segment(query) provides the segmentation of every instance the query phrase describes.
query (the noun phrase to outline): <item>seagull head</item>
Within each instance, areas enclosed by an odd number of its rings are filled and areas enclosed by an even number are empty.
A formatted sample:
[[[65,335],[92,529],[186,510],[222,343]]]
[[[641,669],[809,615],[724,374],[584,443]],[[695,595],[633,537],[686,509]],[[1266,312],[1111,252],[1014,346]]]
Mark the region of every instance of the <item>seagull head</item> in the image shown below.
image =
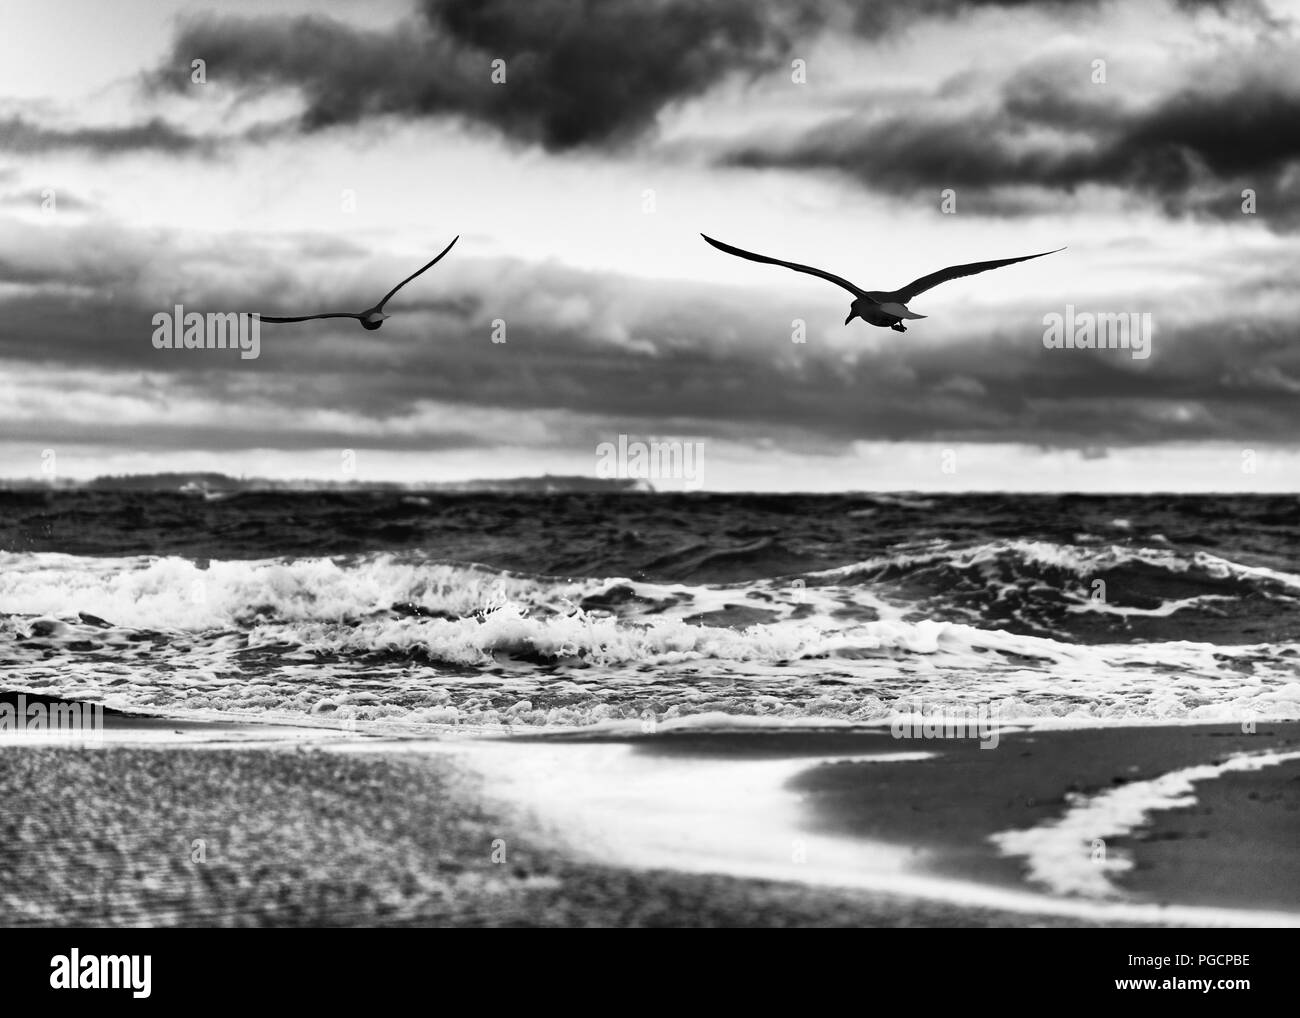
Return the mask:
[[[365,314],[361,320],[363,327],[369,330],[374,330],[380,328],[385,320],[392,316],[376,310]]]
[[[845,326],[849,325],[855,318],[861,318],[865,323],[870,324],[870,319],[863,313],[876,303],[869,298],[859,297],[854,300],[851,304],[849,313],[844,322]]]

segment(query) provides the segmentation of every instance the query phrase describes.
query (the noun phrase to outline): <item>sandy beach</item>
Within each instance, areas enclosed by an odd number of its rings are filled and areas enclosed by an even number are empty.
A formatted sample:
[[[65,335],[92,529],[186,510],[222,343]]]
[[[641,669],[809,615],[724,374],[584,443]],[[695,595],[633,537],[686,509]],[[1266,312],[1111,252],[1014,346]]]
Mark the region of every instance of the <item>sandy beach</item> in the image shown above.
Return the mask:
[[[348,926],[353,925],[773,926],[1279,925],[1300,911],[1296,895],[1297,768],[1287,762],[1200,783],[1193,806],[1157,811],[1129,837],[1108,841],[1108,850],[1133,861],[1103,902],[1048,894],[1025,878],[1025,859],[1000,853],[989,835],[1042,825],[1069,813],[1068,795],[1091,795],[1245,752],[1283,752],[1300,742],[1300,725],[1264,725],[1252,736],[1209,725],[1006,733],[997,751],[980,751],[977,743],[894,741],[887,731],[671,732],[644,738],[399,739],[293,726],[198,722],[108,714],[101,743],[79,746],[0,743],[0,925]]]

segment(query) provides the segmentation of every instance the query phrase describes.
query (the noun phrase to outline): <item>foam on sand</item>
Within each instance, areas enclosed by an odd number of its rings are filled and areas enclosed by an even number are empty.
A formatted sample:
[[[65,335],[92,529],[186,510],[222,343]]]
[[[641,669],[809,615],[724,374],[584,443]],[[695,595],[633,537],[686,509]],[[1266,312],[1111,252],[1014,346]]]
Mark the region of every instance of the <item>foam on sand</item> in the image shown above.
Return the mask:
[[[753,761],[665,756],[639,752],[635,743],[492,742],[469,744],[408,743],[404,749],[459,752],[464,762],[487,777],[492,795],[535,814],[562,837],[567,849],[590,861],[648,868],[664,867],[691,872],[801,880],[806,870],[864,868],[880,874],[902,874],[915,858],[913,850],[874,842],[829,837],[803,830],[799,798],[784,789],[786,782],[818,760],[795,758]],[[928,751],[857,755],[841,759],[882,764],[931,757]],[[386,748],[374,743],[362,747],[378,752]]]
[[[1132,869],[1132,860],[1104,846],[1104,839],[1125,837],[1148,822],[1151,813],[1195,805],[1195,783],[1214,779],[1232,771],[1253,771],[1300,758],[1300,752],[1268,752],[1234,755],[1222,763],[1202,765],[1177,770],[1148,781],[1138,781],[1091,796],[1072,796],[1070,810],[1061,818],[1035,827],[999,833],[990,839],[1007,855],[1024,856],[1030,878],[1057,893],[1097,898],[1114,897],[1121,893],[1110,878]],[[1099,840],[1102,844],[1100,852],[1093,847]]]
[[[1103,901],[1064,897],[928,875],[924,870],[927,850],[809,831],[798,793],[786,787],[791,777],[813,766],[848,761],[888,764],[918,758],[916,753],[752,761],[643,753],[629,743],[558,743],[513,741],[470,744],[410,742],[394,747],[413,751],[453,752],[485,778],[493,796],[545,824],[575,854],[603,864],[715,874],[847,888],[1034,915],[1052,915],[1089,921],[1202,926],[1300,927],[1300,914],[1258,910]],[[384,750],[383,744],[371,743],[355,749]]]

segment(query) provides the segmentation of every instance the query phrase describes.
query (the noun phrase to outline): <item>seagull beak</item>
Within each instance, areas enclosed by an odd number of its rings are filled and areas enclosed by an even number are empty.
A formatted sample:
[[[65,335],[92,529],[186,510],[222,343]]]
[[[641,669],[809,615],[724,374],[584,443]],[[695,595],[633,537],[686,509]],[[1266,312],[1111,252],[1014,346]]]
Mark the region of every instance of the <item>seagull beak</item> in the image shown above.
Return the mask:
[[[853,319],[855,317],[853,313],[850,313],[848,317],[845,320],[844,325],[847,326]]]

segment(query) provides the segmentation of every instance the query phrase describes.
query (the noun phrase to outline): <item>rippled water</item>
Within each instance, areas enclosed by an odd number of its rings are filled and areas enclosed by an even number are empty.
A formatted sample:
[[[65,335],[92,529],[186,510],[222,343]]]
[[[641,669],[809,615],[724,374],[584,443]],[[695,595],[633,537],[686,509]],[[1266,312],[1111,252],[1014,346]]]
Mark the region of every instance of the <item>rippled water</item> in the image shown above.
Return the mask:
[[[1054,717],[1194,720],[1300,716],[1300,501],[1278,497],[813,496],[594,494],[543,495],[245,494],[208,498],[168,493],[40,492],[0,494],[0,686],[157,710],[306,715],[331,723],[383,719],[404,724],[574,725],[726,714],[737,721],[881,720],[907,703],[993,703],[1005,719]]]

